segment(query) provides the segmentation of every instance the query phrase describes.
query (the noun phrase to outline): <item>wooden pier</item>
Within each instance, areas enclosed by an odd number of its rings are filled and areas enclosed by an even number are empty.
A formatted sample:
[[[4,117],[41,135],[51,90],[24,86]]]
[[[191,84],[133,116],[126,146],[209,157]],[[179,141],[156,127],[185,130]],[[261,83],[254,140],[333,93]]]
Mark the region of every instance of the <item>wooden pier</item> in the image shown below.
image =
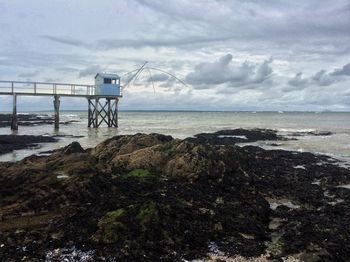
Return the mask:
[[[121,90],[118,86],[117,92],[115,92],[111,95],[101,94],[95,85],[85,85],[75,84],[57,83],[35,82],[11,81],[0,81],[0,95],[9,95],[13,97],[13,107],[11,129],[14,130],[18,130],[17,111],[17,96],[46,96],[53,97],[54,113],[54,125],[55,129],[59,129],[59,122],[60,100],[61,97],[77,97],[86,98],[88,102],[88,127],[92,127],[97,128],[103,123],[107,124],[108,127],[118,127],[118,104],[119,100],[122,96]]]

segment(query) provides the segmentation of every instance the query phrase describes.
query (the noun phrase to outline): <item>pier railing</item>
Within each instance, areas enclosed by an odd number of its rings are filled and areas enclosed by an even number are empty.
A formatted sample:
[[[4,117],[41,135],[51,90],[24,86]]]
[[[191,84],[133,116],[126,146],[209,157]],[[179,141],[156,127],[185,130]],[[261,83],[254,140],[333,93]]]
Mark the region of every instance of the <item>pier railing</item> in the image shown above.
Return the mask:
[[[95,86],[93,85],[68,84],[64,83],[57,83],[35,82],[13,81],[0,81],[0,94],[6,94],[13,95],[11,94],[34,95],[44,95],[75,96],[95,96]]]

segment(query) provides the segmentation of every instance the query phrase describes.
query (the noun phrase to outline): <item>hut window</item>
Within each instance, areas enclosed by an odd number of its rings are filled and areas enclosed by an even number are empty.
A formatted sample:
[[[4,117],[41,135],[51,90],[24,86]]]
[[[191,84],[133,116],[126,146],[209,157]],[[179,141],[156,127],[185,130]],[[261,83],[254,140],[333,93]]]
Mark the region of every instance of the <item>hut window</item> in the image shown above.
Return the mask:
[[[112,79],[112,84],[115,85],[116,83],[116,79]]]
[[[104,84],[111,84],[112,83],[112,79],[110,78],[104,78]]]

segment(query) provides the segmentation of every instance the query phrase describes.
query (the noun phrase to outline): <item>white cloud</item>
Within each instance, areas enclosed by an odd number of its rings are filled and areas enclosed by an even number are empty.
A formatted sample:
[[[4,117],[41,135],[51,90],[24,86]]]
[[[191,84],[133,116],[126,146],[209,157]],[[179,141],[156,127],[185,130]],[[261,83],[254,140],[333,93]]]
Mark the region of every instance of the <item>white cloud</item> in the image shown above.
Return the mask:
[[[272,59],[263,61],[265,62],[258,64],[252,63],[247,61],[241,64],[237,64],[233,62],[233,58],[231,54],[228,54],[221,57],[217,60],[213,62],[204,62],[199,64],[195,66],[194,71],[189,73],[186,78],[187,82],[192,85],[196,88],[208,88],[212,85],[228,84],[228,86],[234,87],[238,87],[247,85],[252,84],[258,84],[262,83],[266,80],[271,76],[273,71],[270,65],[272,63]]]

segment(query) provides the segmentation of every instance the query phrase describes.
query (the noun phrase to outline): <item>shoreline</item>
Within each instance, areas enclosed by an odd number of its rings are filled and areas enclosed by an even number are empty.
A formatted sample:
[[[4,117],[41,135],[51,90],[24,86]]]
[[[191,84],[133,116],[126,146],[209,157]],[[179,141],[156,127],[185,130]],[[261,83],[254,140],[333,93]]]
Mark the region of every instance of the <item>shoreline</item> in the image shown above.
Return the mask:
[[[110,138],[93,148],[83,149],[77,141],[46,156],[31,156],[15,163],[0,163],[0,227],[3,234],[0,238],[0,244],[5,258],[63,258],[77,249],[92,259],[144,260],[161,258],[165,261],[201,259],[214,250],[218,255],[252,257],[270,254],[268,258],[272,260],[288,256],[295,256],[303,261],[311,257],[329,261],[335,260],[346,261],[350,254],[346,219],[350,214],[350,191],[347,187],[350,183],[350,170],[336,166],[331,158],[312,154],[279,150],[266,150],[254,146],[236,147],[236,143],[242,140],[281,139],[273,130],[225,130],[210,134],[198,134],[196,138],[174,139],[170,136],[155,134],[122,135]],[[58,248],[59,252],[52,252]]]
[[[273,129],[263,128],[251,128],[249,129],[241,128],[216,131],[212,133],[200,133],[183,139],[199,139],[204,143],[211,143],[216,140],[216,144],[234,144],[242,147],[251,145],[261,147],[267,150],[274,150],[276,149],[288,151],[309,152],[318,155],[326,155],[336,160],[345,167],[350,167],[350,158],[340,155],[328,152],[317,152],[309,150],[299,150],[290,146],[290,142],[300,141],[306,138],[319,137],[326,138],[335,134],[327,130],[319,131],[312,129],[290,130],[284,129],[281,131]],[[58,132],[56,131],[52,133],[46,132],[41,135],[26,135],[31,132],[12,132],[12,134],[6,134],[0,135],[0,157],[7,159],[6,155],[10,153],[18,155],[15,160],[1,160],[0,162],[15,162],[34,154],[37,155],[45,154],[51,151],[64,147],[75,140],[79,142],[82,139],[88,138],[84,135],[73,135],[66,132]],[[43,116],[39,115],[28,115],[22,120],[27,127],[33,126],[33,127],[45,125],[47,120],[53,118],[44,114],[44,120],[42,123]],[[254,136],[254,131],[261,132],[266,132],[269,137],[263,136]],[[80,122],[75,120],[61,122],[61,124],[69,125],[75,122]],[[226,140],[224,133],[229,131],[233,134],[228,136],[230,141]],[[89,145],[83,145],[86,149],[92,147]],[[28,121],[28,119],[35,119],[35,121]],[[9,139],[10,143],[4,140]],[[249,139],[246,136],[248,133]],[[45,149],[41,150],[42,146]]]
[[[278,110],[211,110],[185,110],[187,109],[181,110],[182,109],[174,110],[161,110],[141,109],[137,110],[129,109],[122,109],[118,111],[121,112],[172,112],[177,113],[179,112],[184,113],[189,112],[189,113],[193,112],[195,113],[200,112],[207,113],[205,112],[212,113],[226,113],[224,112],[231,113],[317,113],[350,113],[350,111],[323,110],[307,110],[309,111],[301,110],[282,110],[284,111]],[[20,114],[26,114],[47,113],[54,113],[54,110],[50,109],[47,110],[19,111],[17,112]],[[79,110],[67,109],[60,110],[60,112],[64,113],[71,112],[82,113],[87,111],[85,109]],[[0,114],[10,114],[13,112],[9,111],[1,111]]]
[[[61,137],[58,143],[52,144],[43,144],[43,151],[53,150],[63,146],[76,140],[81,143],[84,148],[96,145],[106,138],[122,134],[151,133],[169,134],[173,136],[181,139],[192,136],[201,132],[214,132],[219,130],[237,128],[252,129],[256,128],[271,129],[277,130],[279,134],[287,136],[294,132],[298,140],[281,141],[271,146],[272,143],[256,142],[255,145],[268,149],[274,149],[278,148],[287,150],[311,152],[330,155],[341,160],[345,160],[350,163],[350,146],[348,142],[350,138],[349,128],[350,122],[347,114],[324,115],[316,114],[283,114],[273,113],[269,114],[237,113],[200,113],[196,112],[188,113],[175,113],[148,112],[141,113],[125,112],[121,112],[120,119],[120,128],[113,130],[102,127],[100,130],[94,130],[87,128],[87,121],[85,113],[66,112],[61,114],[61,118],[62,122],[76,121],[66,125],[61,125],[60,131],[54,130],[53,125],[49,124],[26,126],[21,126],[16,134],[23,135],[47,135],[51,136],[62,135],[67,137]],[[22,150],[6,155],[1,158],[2,161],[17,161],[30,154],[39,153],[40,150]],[[315,136],[307,133],[310,132],[321,132],[330,131],[333,135],[323,136]],[[0,129],[1,135],[6,135],[11,134],[10,128],[5,127]],[[72,136],[79,136],[79,138],[69,138]]]

